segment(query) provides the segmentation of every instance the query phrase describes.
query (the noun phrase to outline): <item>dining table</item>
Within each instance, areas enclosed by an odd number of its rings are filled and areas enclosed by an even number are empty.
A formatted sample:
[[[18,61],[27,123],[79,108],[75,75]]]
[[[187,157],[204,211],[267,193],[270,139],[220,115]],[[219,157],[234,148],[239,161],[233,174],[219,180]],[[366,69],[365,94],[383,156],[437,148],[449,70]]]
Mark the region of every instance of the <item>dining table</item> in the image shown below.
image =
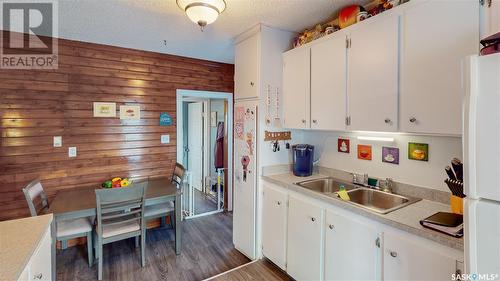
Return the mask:
[[[48,212],[53,214],[55,223],[53,229],[57,226],[57,222],[73,219],[96,216],[96,204],[95,187],[87,187],[85,188],[78,188],[58,191],[54,199],[50,203]],[[160,177],[134,181],[130,188],[139,183],[146,184],[145,206],[173,202],[175,209],[175,251],[178,256],[181,252],[181,193],[176,184],[171,182],[171,179],[164,177]],[[55,263],[56,231],[52,231],[52,235],[53,255],[52,259],[53,271],[55,274]]]

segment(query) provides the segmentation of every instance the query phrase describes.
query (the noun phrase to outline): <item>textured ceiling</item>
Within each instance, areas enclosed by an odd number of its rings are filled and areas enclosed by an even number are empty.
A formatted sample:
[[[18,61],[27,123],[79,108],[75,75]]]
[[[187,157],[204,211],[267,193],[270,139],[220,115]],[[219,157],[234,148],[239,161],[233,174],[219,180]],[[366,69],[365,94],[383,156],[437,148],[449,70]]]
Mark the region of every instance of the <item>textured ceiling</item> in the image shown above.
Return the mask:
[[[336,13],[342,7],[352,3],[367,4],[368,0],[226,0],[228,7],[215,23],[206,27],[205,31],[201,32],[198,26],[191,22],[183,12],[177,6],[174,0],[59,0],[59,37],[69,39],[145,50],[230,63],[234,62],[234,47],[232,41],[234,37],[259,23],[285,30],[298,32],[319,22],[324,21]]]

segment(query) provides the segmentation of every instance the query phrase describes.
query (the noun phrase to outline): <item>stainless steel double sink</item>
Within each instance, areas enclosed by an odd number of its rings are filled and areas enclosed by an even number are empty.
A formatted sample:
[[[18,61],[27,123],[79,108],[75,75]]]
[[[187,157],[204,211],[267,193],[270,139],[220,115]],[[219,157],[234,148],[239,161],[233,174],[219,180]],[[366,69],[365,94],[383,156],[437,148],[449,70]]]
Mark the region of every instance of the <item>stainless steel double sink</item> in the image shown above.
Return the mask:
[[[414,203],[419,201],[422,199],[416,198],[408,197],[364,187],[354,185],[337,181],[333,178],[327,177],[329,178],[322,178],[303,181],[296,184],[309,190],[331,196],[339,197],[335,194],[339,191],[341,186],[344,186],[350,198],[347,202],[351,204],[356,205],[381,214],[386,214]]]

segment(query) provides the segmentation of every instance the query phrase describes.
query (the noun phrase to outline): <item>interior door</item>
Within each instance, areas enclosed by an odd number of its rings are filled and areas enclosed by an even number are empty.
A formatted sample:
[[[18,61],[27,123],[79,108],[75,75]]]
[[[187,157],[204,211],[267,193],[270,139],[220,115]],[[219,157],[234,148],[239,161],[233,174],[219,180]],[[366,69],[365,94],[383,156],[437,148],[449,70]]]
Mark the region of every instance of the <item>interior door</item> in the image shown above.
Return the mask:
[[[350,47],[348,51],[348,98],[350,121],[348,130],[376,131],[398,131],[398,81],[399,27],[399,16],[380,14],[354,26],[350,35]]]
[[[340,34],[339,35],[315,45],[311,46],[311,128],[325,130],[345,130],[346,104],[346,38]]]
[[[188,104],[188,170],[191,174],[193,187],[202,192],[203,170],[203,140],[204,136],[203,131],[203,102],[194,102]]]

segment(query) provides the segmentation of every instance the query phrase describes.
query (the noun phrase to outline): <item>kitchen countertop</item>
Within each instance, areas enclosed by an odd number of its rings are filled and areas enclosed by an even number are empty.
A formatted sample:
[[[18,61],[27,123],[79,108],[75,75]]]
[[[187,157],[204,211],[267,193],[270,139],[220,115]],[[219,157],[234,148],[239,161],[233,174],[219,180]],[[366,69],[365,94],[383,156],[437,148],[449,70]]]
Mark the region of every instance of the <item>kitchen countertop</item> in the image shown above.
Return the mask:
[[[34,253],[42,238],[52,222],[53,218],[52,214],[48,214],[46,215],[38,216],[0,222],[0,280],[17,280],[24,269],[27,265],[31,257]]]
[[[343,201],[341,199],[306,189],[295,184],[296,183],[302,181],[319,178],[328,177],[320,174],[315,174],[309,177],[297,177],[290,173],[262,176],[263,180],[323,201],[377,221],[379,222],[421,237],[431,240],[445,246],[461,251],[464,249],[463,238],[457,238],[432,230],[422,227],[418,221],[440,211],[447,212],[451,211],[449,205],[424,199],[415,203],[384,215],[369,210]]]

